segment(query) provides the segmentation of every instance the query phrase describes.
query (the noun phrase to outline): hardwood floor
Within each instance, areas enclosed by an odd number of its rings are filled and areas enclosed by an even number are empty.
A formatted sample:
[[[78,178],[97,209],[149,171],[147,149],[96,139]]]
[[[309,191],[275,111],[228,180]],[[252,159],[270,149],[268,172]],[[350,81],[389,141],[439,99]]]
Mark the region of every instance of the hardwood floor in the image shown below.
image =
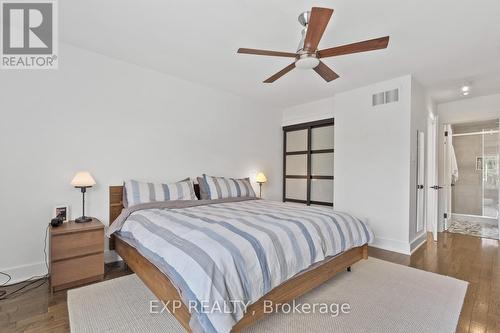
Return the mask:
[[[0,333],[23,332],[60,333],[69,332],[69,322],[66,299],[67,292],[66,290],[55,292],[51,295],[47,279],[43,285],[24,294],[14,298],[0,301]],[[123,263],[106,264],[105,279],[106,280],[133,273],[126,269]],[[5,289],[10,292],[24,285],[22,283],[17,285],[1,289]]]
[[[411,257],[375,248],[369,248],[369,256],[453,277],[470,282],[456,332],[483,333],[500,332],[500,264],[499,241],[458,234],[442,233],[439,237],[438,243],[429,241],[415,252]],[[66,291],[57,292],[51,295],[47,283],[41,287],[13,299],[0,301],[0,332],[69,332],[69,327],[66,298]],[[129,274],[121,263],[106,266],[105,280]]]

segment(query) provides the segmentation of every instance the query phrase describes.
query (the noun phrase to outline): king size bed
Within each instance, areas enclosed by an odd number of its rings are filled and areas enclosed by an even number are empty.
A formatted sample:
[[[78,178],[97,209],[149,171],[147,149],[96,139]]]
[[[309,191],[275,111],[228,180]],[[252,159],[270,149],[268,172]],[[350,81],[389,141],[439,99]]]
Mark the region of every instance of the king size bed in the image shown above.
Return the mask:
[[[367,256],[367,244],[373,240],[373,233],[362,221],[348,214],[321,207],[307,207],[302,205],[269,201],[247,196],[207,200],[199,200],[199,186],[193,184],[194,200],[153,201],[124,207],[123,186],[110,186],[110,221],[114,221],[107,232],[111,239],[110,245],[151,290],[165,305],[188,332],[238,332],[265,316],[270,304],[282,304],[296,299]]]

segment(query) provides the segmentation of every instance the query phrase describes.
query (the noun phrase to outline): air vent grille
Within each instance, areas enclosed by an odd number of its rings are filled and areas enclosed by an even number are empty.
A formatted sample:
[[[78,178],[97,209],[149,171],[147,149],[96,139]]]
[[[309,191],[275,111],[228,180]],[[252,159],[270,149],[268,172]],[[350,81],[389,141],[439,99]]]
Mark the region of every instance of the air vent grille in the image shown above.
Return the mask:
[[[388,91],[377,93],[372,95],[372,106],[376,106],[391,103],[398,102],[399,100],[399,89],[394,89]]]
[[[375,106],[383,104],[385,104],[385,93],[383,92],[375,94],[372,95],[372,105]]]

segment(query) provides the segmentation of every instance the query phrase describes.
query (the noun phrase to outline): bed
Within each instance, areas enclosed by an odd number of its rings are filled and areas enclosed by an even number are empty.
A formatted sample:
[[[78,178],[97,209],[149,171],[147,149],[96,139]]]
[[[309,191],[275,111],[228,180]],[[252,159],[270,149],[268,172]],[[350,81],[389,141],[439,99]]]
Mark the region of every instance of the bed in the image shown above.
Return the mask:
[[[276,203],[258,199],[206,200],[183,202],[160,203],[134,209],[124,209],[122,200],[123,186],[112,186],[109,191],[110,199],[110,221],[114,221],[110,228],[112,233],[110,245],[158,298],[165,303],[168,309],[188,332],[239,332],[267,314],[265,304],[282,304],[293,300],[315,288],[360,260],[367,258],[367,243],[373,239],[373,234],[364,223],[347,214],[330,216],[331,208],[309,208],[295,204]],[[206,315],[192,312],[190,293],[203,294],[215,302],[226,297],[245,300],[245,304],[250,304],[243,313],[240,308],[229,314],[222,313]],[[221,237],[237,237],[241,246],[234,248],[217,240]],[[211,280],[196,272],[197,267],[212,267],[209,275]],[[177,260],[187,264],[177,264],[174,270],[172,262]],[[165,240],[175,245],[167,250]],[[183,285],[193,279],[189,288]],[[195,191],[199,196],[199,189],[195,184]],[[213,265],[205,265],[213,259]]]

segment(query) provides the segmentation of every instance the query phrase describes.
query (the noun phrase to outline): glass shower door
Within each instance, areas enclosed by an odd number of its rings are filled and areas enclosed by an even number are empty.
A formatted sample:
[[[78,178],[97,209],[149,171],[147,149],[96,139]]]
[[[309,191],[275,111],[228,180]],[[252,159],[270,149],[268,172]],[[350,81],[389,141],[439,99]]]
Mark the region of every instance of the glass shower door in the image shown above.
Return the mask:
[[[477,161],[478,167],[482,169],[482,216],[498,218],[499,212],[499,187],[498,181],[499,177],[498,166],[499,155],[498,146],[499,138],[498,133],[485,131],[482,135],[482,147],[483,145],[482,161]]]
[[[482,130],[472,125],[467,128],[465,124],[460,126],[454,124],[453,141],[453,149],[457,165],[457,173],[452,182],[452,214],[479,216],[497,219],[499,216],[499,135],[497,129],[488,129]]]

